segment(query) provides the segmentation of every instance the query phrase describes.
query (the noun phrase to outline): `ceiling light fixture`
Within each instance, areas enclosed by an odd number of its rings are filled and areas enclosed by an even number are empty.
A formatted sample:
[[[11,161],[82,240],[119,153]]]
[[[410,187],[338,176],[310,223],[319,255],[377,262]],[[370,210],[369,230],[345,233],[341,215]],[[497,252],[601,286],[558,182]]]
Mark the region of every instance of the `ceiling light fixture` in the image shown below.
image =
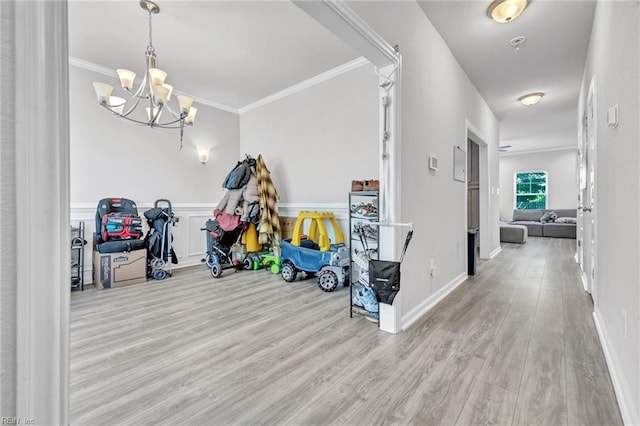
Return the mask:
[[[544,93],[540,92],[534,92],[536,93],[532,93],[524,95],[518,98],[518,99],[523,105],[530,106],[537,104],[541,99],[544,95]]]
[[[150,0],[140,0],[139,4],[149,14],[149,44],[146,50],[146,68],[144,77],[138,89],[133,88],[136,75],[133,71],[122,69],[117,70],[122,88],[131,96],[127,99],[110,95],[114,87],[106,83],[94,82],[93,84],[99,104],[111,112],[119,118],[123,118],[137,124],[149,126],[151,128],[180,129],[180,149],[182,149],[183,134],[185,125],[193,125],[197,111],[192,105],[193,101],[191,97],[183,95],[176,96],[179,104],[178,112],[174,111],[168,104],[173,90],[172,86],[165,83],[167,73],[156,67],[156,56],[152,41],[152,14],[160,11],[159,5]],[[129,116],[138,106],[141,100],[149,100],[146,109],[146,121]],[[168,121],[161,122],[160,118],[163,110],[168,110],[171,116]]]
[[[492,2],[487,11],[488,16],[497,22],[502,23],[510,22],[518,17],[528,5],[528,0],[496,0]]]

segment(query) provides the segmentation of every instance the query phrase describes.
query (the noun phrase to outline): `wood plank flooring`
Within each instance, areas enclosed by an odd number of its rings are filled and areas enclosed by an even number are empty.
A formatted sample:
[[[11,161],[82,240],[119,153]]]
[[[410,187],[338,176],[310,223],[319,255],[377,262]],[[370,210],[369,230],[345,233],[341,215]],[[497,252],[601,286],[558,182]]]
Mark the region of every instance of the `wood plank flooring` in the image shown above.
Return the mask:
[[[220,279],[213,279],[205,266],[176,270],[170,279],[97,292],[92,286],[71,295],[71,370],[70,381],[71,419],[72,425],[370,425],[377,424],[420,425],[622,425],[622,421],[591,315],[591,299],[583,290],[573,257],[575,240],[531,237],[525,245],[503,244],[503,251],[491,261],[479,262],[478,271],[409,330],[396,335],[385,333],[363,317],[348,318],[349,290],[341,287],[331,294],[320,291],[314,278],[287,283],[266,271],[225,271]]]

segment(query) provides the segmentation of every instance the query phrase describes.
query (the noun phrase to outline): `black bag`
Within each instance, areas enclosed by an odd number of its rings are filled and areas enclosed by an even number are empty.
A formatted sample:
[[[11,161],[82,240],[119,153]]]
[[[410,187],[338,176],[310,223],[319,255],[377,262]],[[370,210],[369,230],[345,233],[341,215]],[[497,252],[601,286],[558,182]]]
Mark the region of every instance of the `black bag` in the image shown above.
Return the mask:
[[[105,253],[128,252],[146,248],[145,241],[141,239],[130,239],[128,240],[116,240],[104,242],[96,245],[96,247],[99,253]]]
[[[409,243],[413,235],[413,229],[407,235],[401,256],[399,261],[390,261],[369,259],[369,285],[374,290],[378,302],[391,305],[400,288],[401,265]]]

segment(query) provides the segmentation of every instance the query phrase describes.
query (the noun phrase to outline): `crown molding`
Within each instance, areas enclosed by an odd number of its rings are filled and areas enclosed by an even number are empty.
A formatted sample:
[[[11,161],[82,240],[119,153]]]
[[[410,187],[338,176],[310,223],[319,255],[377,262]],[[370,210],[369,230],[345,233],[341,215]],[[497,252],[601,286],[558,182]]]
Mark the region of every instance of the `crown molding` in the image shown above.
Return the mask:
[[[222,104],[191,94],[175,90],[174,93],[178,95],[187,95],[193,98],[195,102],[215,108],[236,114],[241,114],[284,98],[307,89],[321,83],[358,68],[370,62],[362,56],[353,60],[320,74],[265,97],[240,108],[235,108]],[[69,64],[73,66],[113,78],[118,78],[116,71],[110,68],[103,66],[71,56],[69,58]],[[141,82],[136,78],[138,84]]]
[[[239,108],[239,113],[241,114],[276,101],[304,90],[331,79],[369,63],[369,61],[363,57],[360,57],[325,72],[317,75],[280,91],[249,104],[243,107]]]
[[[501,157],[505,157],[518,155],[522,155],[540,153],[553,152],[570,150],[574,150],[577,152],[578,147],[574,146],[567,146],[563,147],[560,147],[544,149],[528,150],[512,152],[500,152],[499,155]]]
[[[114,78],[118,78],[116,71],[110,68],[106,67],[87,61],[71,56],[69,56],[69,64],[76,67]],[[221,110],[237,114],[239,114],[239,109],[222,104],[188,93],[183,92],[179,90],[174,90],[174,95],[186,95],[192,97],[195,102]],[[136,83],[141,84],[141,79],[136,78]]]

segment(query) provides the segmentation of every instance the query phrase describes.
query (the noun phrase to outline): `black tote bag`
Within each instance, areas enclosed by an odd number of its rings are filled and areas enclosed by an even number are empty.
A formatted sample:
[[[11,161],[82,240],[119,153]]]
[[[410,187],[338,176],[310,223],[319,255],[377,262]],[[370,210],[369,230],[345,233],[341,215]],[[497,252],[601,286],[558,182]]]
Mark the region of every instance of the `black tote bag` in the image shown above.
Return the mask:
[[[399,261],[390,261],[369,259],[369,285],[374,290],[377,299],[379,303],[383,303],[391,305],[400,288],[401,269],[401,265],[409,243],[413,235],[413,230],[410,230],[405,241],[401,257]]]

